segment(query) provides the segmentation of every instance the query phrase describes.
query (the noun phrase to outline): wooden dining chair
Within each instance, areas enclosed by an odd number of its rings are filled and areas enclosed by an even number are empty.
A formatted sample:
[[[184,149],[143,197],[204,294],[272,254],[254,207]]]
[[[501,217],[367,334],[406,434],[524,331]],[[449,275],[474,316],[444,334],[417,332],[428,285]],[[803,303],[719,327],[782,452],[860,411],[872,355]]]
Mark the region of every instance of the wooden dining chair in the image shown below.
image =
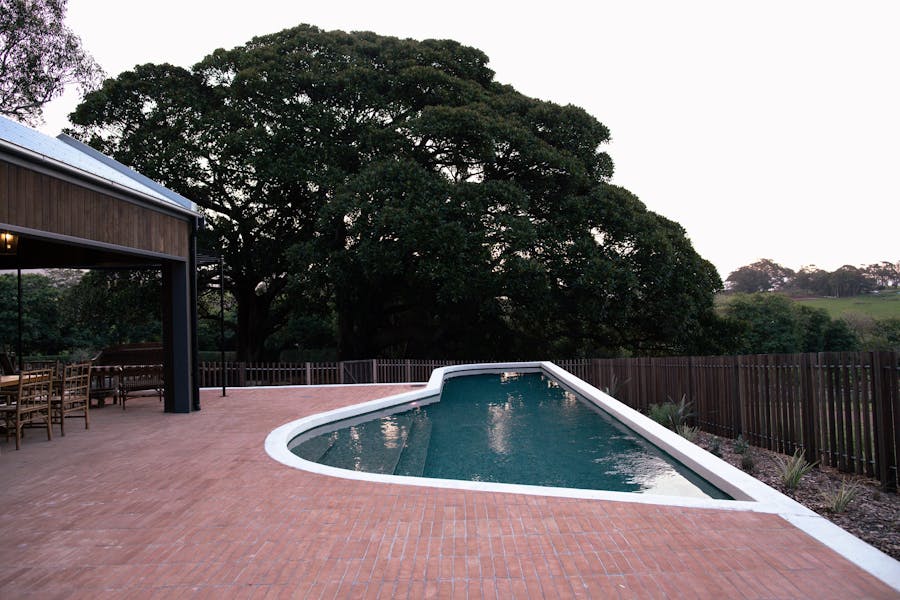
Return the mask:
[[[50,402],[51,402],[53,383],[53,369],[37,369],[20,372],[16,396],[0,407],[6,423],[6,438],[8,442],[11,428],[15,430],[16,449],[20,450],[23,433],[23,429],[26,425],[46,427],[48,440],[52,439]]]
[[[62,371],[62,384],[58,392],[51,400],[51,413],[53,422],[59,424],[61,436],[65,436],[65,418],[83,418],[85,423],[85,429],[89,429],[91,362],[80,363],[65,365]]]

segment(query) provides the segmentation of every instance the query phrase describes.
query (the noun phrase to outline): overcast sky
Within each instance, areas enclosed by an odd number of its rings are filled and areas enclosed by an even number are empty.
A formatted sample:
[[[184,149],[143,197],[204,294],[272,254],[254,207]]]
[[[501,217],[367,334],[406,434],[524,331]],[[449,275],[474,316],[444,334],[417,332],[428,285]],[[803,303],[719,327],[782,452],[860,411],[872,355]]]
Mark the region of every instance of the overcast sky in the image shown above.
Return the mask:
[[[254,1],[156,0],[150,4],[118,0],[69,0],[68,23],[110,77],[141,63],[164,62],[189,67],[217,48],[238,46],[254,37],[306,22],[327,30],[366,31],[415,39],[450,38],[485,51],[498,80],[532,97],[583,107],[611,129],[613,140],[606,149],[616,164],[614,182],[636,193],[650,209],[682,224],[698,252],[713,263],[723,275],[763,257],[795,269],[811,263],[825,269],[900,259],[900,1],[675,1],[581,2],[409,1]],[[59,134],[79,99],[73,91],[47,108],[44,133]]]

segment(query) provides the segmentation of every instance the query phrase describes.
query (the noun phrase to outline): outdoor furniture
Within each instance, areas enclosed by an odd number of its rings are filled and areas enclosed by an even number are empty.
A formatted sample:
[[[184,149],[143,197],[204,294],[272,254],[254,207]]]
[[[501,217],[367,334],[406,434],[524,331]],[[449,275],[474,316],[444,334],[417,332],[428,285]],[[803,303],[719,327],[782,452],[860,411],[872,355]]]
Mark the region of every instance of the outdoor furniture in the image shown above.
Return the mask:
[[[52,440],[51,419],[51,411],[50,406],[53,384],[53,369],[38,369],[19,373],[17,391],[16,396],[7,396],[6,403],[0,406],[0,411],[3,415],[6,427],[6,438],[8,442],[11,429],[15,430],[16,449],[20,450],[23,428],[27,425],[33,425],[46,426],[48,440]]]
[[[94,366],[92,372],[91,398],[96,399],[101,407],[106,397],[112,397],[114,402],[121,402],[124,411],[126,400],[137,392],[148,391],[156,395],[162,401],[164,388],[163,351],[162,346],[157,343],[140,343],[116,346],[104,349],[93,359]]]
[[[52,419],[54,423],[59,423],[61,435],[65,436],[65,418],[84,418],[85,424],[85,429],[89,429],[90,389],[91,379],[91,362],[65,365],[62,375],[61,386],[58,394],[51,399]]]
[[[118,403],[120,396],[120,380],[119,376],[122,369],[120,365],[94,365],[91,371],[89,398],[97,402],[97,407],[102,408],[105,404],[107,398],[111,397],[114,403]]]

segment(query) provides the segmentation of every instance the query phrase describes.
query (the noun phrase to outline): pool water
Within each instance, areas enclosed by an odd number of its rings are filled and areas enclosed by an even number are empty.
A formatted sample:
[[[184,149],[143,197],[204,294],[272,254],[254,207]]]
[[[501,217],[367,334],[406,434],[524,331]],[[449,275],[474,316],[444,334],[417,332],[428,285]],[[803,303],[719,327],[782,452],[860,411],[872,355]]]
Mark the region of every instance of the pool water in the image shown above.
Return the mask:
[[[541,373],[506,373],[461,376],[446,380],[438,402],[412,407],[397,407],[401,412],[329,425],[328,430],[308,431],[291,444],[291,451],[302,458],[333,467],[392,475],[507,483],[725,499],[731,498],[593,405]]]

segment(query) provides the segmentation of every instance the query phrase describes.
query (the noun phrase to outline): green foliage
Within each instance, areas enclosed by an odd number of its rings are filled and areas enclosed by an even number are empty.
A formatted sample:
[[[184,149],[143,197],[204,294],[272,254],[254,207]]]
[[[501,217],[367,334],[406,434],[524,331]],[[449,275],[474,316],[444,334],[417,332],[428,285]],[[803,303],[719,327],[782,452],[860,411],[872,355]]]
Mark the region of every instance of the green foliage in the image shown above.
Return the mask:
[[[749,293],[779,291],[795,296],[815,296],[844,297],[857,296],[872,290],[896,289],[900,284],[900,263],[885,261],[860,268],[847,264],[832,272],[823,271],[813,265],[807,266],[796,272],[782,266],[769,259],[764,259],[752,264],[742,267],[731,273],[726,281],[726,287],[730,292]]]
[[[217,50],[189,70],[167,65],[141,65],[108,81],[76,110],[74,135],[197,202],[206,212],[213,233],[205,244],[221,249],[225,259],[227,287],[235,302],[237,356],[251,361],[287,349],[324,347],[327,334],[343,358],[383,356],[495,358],[700,352],[709,345],[720,322],[712,310],[712,293],[722,286],[713,266],[696,254],[680,225],[651,212],[630,192],[610,184],[612,160],[601,148],[611,138],[606,127],[582,109],[532,99],[494,81],[484,53],[449,40],[405,40],[368,33],[327,32],[304,25],[255,39],[232,50]]]
[[[748,442],[741,434],[732,442],[732,448],[735,453],[743,455],[743,454],[747,453],[750,447]]]
[[[604,393],[616,399],[616,397],[620,389],[621,388],[628,384],[629,379],[627,378],[622,381],[619,380],[617,375],[613,374],[610,380],[608,385],[603,387],[602,390]]]
[[[90,55],[83,50],[80,39],[63,23],[67,0],[0,0],[0,110],[0,114],[34,126],[42,121],[42,108],[47,102],[61,95],[68,84],[77,83],[85,90],[99,83],[102,71]]]
[[[681,429],[685,427],[688,420],[693,414],[691,411],[692,403],[687,400],[684,394],[678,404],[669,398],[666,402],[659,404],[650,404],[648,416],[655,421],[660,424],[679,433]]]
[[[721,458],[723,456],[720,439],[718,437],[714,437],[710,443],[708,450],[713,455]]]
[[[752,473],[755,469],[755,454],[749,450],[741,454],[741,468],[748,473]]]
[[[56,354],[71,342],[62,326],[61,309],[62,305],[61,290],[52,283],[49,278],[39,274],[22,273],[22,301],[23,313],[22,330],[23,350],[24,354]],[[17,276],[13,274],[1,274],[0,279],[0,339],[3,343],[3,351],[14,352],[17,346],[18,328]]]
[[[688,441],[695,442],[699,434],[700,430],[700,426],[691,426],[684,424],[676,426],[675,430],[677,433]]]
[[[655,403],[650,405],[648,411],[648,416],[657,423],[666,427],[672,428],[673,416],[676,406],[673,402],[665,402],[660,404]]]
[[[783,459],[779,457],[775,459],[778,465],[780,478],[783,485],[790,490],[795,490],[803,476],[810,472],[814,467],[816,463],[809,463],[805,458],[805,450],[797,449],[793,455],[787,459]]]
[[[738,332],[733,350],[734,354],[767,354],[830,351],[850,351],[858,349],[859,341],[846,324],[840,321],[832,321],[823,310],[800,305],[780,294],[738,294],[728,300],[722,309],[725,319],[734,325]]]
[[[162,332],[161,317],[161,299],[162,285],[159,270],[133,270],[129,271],[91,271],[86,273],[77,284],[67,290],[65,306],[63,311],[66,322],[71,324],[72,342],[75,346],[100,349],[106,346],[147,341],[160,341]]]
[[[893,351],[900,352],[900,318],[890,318],[876,321],[864,342],[866,349],[871,350]]]
[[[845,478],[843,478],[840,487],[827,492],[822,493],[824,500],[829,511],[836,513],[841,513],[845,512],[847,508],[857,497],[862,488],[861,484],[855,481],[849,481]]]
[[[740,268],[729,274],[726,283],[726,288],[730,291],[738,293],[751,293],[775,291],[783,289],[792,279],[796,275],[793,271],[780,265],[769,259],[763,259],[755,263]]]
[[[98,271],[83,273],[50,270],[42,274],[26,273],[22,275],[23,351],[25,355],[63,355],[82,358],[91,357],[101,348],[115,344],[159,340],[161,336],[161,286],[158,271],[132,271],[128,272]],[[0,339],[4,341],[2,351],[15,352],[17,344],[17,304],[16,275],[0,274]]]

